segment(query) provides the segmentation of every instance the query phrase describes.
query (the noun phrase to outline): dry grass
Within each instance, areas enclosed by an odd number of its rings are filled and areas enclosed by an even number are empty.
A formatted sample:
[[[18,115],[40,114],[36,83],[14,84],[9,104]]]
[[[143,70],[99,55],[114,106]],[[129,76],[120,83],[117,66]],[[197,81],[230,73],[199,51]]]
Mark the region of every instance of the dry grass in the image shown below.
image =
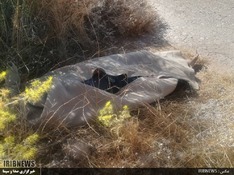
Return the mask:
[[[233,145],[234,143],[233,136],[234,130],[233,119],[234,102],[231,93],[234,88],[233,84],[233,74],[227,70],[219,70],[216,65],[207,63],[206,68],[203,68],[197,75],[201,80],[201,89],[196,94],[186,93],[184,96],[178,97],[173,96],[161,101],[160,104],[151,105],[147,105],[143,108],[132,112],[133,117],[121,125],[109,129],[101,127],[97,125],[92,125],[93,128],[81,128],[71,132],[67,136],[73,140],[63,142],[63,153],[57,158],[58,162],[50,163],[44,166],[54,167],[58,166],[69,167],[233,167],[234,157]],[[82,157],[80,151],[71,152],[76,149],[83,151]],[[81,142],[90,145],[84,149],[84,145]],[[213,75],[216,70],[216,76]],[[204,61],[199,62],[204,63]]]
[[[234,83],[233,84],[234,77],[233,71],[224,68],[224,67],[214,64],[209,64],[208,69],[203,71],[198,74],[202,80],[201,89],[199,92],[199,98],[195,100],[191,103],[195,112],[193,118],[194,121],[197,122],[197,128],[193,127],[197,132],[196,137],[192,138],[194,143],[191,147],[191,151],[198,154],[189,162],[189,165],[193,165],[197,167],[201,166],[212,167],[233,167],[234,157],[234,153],[233,149],[234,143],[233,135],[234,131],[233,123],[234,103],[233,97]]]
[[[18,1],[7,0],[0,4],[0,47],[2,51],[0,55],[3,60],[0,64],[0,69],[7,66],[6,62],[13,62],[20,68],[20,72],[31,79],[42,75],[53,69],[69,64],[84,60],[93,56],[105,55],[105,50],[113,47],[118,41],[122,37],[136,36],[152,30],[157,23],[156,19],[158,19],[156,13],[151,13],[152,7],[148,6],[146,1],[136,1],[130,0],[126,1],[118,0],[56,0],[34,0]]]
[[[147,4],[146,1],[136,0],[127,0],[129,1],[121,0],[101,0],[96,8],[92,9],[90,17],[91,23],[94,28],[96,33],[100,38],[98,39],[103,39],[107,38],[107,39],[111,36],[124,36],[124,37],[140,35],[143,33],[151,31],[156,24],[155,21],[159,18],[155,14],[152,7]],[[146,12],[147,9],[147,14]]]
[[[1,51],[0,55],[1,59],[0,66],[0,70],[5,70],[9,63],[14,63],[17,67],[21,76],[21,88],[17,83],[17,89],[22,91],[25,82],[31,79],[42,75],[49,71],[67,64],[71,64],[95,56],[99,56],[104,54],[106,48],[109,49],[121,39],[127,37],[137,36],[152,30],[155,24],[157,17],[156,13],[151,13],[152,8],[145,2],[139,0],[135,1],[131,0],[127,1],[117,0],[104,0],[100,1],[94,0],[33,0],[17,1],[7,0],[0,3],[0,47]],[[113,148],[113,153],[121,153],[121,145],[117,148],[119,144],[131,146],[132,145],[131,149],[125,151],[122,156],[128,155],[139,150],[143,150],[145,144],[140,141],[141,137],[137,138],[138,131],[138,124],[132,121],[127,125],[133,127],[130,136],[126,131],[124,127],[120,127],[118,136],[103,129],[97,128],[98,132],[93,133],[93,130],[85,128],[78,131],[70,131],[66,129],[64,131],[58,130],[41,135],[41,142],[39,146],[40,151],[38,157],[38,161],[45,165],[51,166],[65,159],[64,155],[70,155],[71,159],[77,159],[77,156],[71,157],[76,152],[68,150],[77,149],[73,146],[78,142],[69,141],[65,139],[70,138],[78,138],[84,140],[88,140],[94,144],[99,145],[98,149],[109,152],[108,148]],[[33,130],[23,119],[25,115],[25,105],[14,106],[18,119],[16,124],[13,131],[23,137]],[[93,158],[89,158],[93,163],[86,166],[100,166]],[[65,162],[63,166],[67,167],[73,165]],[[64,150],[64,154],[57,153],[57,150]],[[105,135],[108,139],[99,139]],[[103,140],[104,147],[102,147],[100,140]],[[133,138],[130,144],[126,141]],[[86,165],[84,162],[79,165]],[[82,153],[77,153],[78,157]]]
[[[39,154],[37,160],[38,165],[50,167],[233,167],[234,158],[233,139],[234,127],[233,123],[234,103],[232,96],[234,88],[234,79],[233,72],[220,68],[214,64],[203,62],[209,68],[201,70],[197,75],[201,80],[201,89],[196,95],[189,93],[177,98],[168,98],[155,105],[149,106],[132,112],[133,117],[121,125],[108,129],[94,124],[91,129],[86,127],[75,130],[53,131],[46,133],[39,144]],[[139,35],[143,32],[151,30],[157,16],[152,16],[150,8],[143,1],[104,0],[100,1],[94,0],[40,0],[36,1],[25,1],[21,4],[10,1],[5,1],[12,6],[13,16],[7,16],[1,7],[1,17],[5,15],[8,25],[0,25],[1,35],[0,47],[3,51],[0,55],[5,60],[9,60],[15,63],[20,67],[22,73],[26,68],[33,77],[43,74],[51,69],[86,58],[85,54],[97,56],[101,54],[103,48],[122,37]],[[26,124],[20,125],[20,132],[24,133]]]

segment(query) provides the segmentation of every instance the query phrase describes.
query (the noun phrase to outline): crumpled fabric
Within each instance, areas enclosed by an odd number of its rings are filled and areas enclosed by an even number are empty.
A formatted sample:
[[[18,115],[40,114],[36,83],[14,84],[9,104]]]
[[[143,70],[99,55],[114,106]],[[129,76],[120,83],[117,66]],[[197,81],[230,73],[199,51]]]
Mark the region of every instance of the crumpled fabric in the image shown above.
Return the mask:
[[[98,58],[63,67],[48,73],[42,79],[49,76],[53,76],[53,83],[51,89],[45,94],[40,102],[31,104],[29,101],[28,108],[28,113],[27,117],[28,121],[34,124],[43,123],[43,126],[55,125],[57,127],[63,126],[68,127],[74,127],[86,124],[96,119],[100,111],[108,101],[110,101],[116,113],[122,109],[126,104],[130,110],[156,101],[163,98],[173,92],[177,86],[178,80],[184,80],[195,90],[199,89],[199,86],[193,68],[189,66],[188,61],[184,59],[180,51],[167,51],[154,53],[143,50],[124,54],[117,54]],[[129,81],[113,93],[97,86],[92,78],[94,76],[97,69],[102,70],[107,74],[111,83],[116,83],[116,80],[120,79],[121,80],[127,77]]]

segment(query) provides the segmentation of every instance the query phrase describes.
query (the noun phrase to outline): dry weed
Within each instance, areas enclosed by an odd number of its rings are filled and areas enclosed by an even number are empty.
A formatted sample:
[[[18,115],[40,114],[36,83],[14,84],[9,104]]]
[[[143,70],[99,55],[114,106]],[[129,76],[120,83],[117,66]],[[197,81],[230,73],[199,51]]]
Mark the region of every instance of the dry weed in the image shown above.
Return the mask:
[[[156,13],[151,13],[151,7],[147,5],[146,1],[136,1],[104,0],[100,1],[96,0],[34,0],[18,1],[7,1],[0,4],[0,47],[3,51],[0,56],[3,58],[0,67],[6,67],[4,61],[12,61],[18,66],[25,77],[29,74],[29,78],[36,77],[46,73],[50,70],[69,64],[78,62],[93,56],[100,56],[106,48],[110,48],[123,36],[136,35],[140,35],[145,32],[152,30],[157,18]]]
[[[196,97],[190,94],[180,97],[174,98],[174,96],[162,101],[154,107],[154,105],[147,105],[137,111],[133,112],[133,117],[121,125],[109,129],[94,125],[93,129],[85,128],[74,131],[72,135],[86,143],[95,147],[94,152],[90,155],[88,155],[86,161],[79,164],[73,162],[65,165],[80,167],[172,167],[233,167],[234,158],[233,143],[234,145],[233,134],[234,130],[233,123],[233,101],[231,93],[234,88],[233,84],[233,75],[230,71],[218,70],[216,65],[208,64],[197,75],[201,80],[201,88]],[[218,72],[214,77],[214,71]]]
[[[94,125],[89,128],[81,128],[71,131],[65,127],[65,131],[51,131],[45,134],[40,144],[41,151],[38,157],[38,163],[48,167],[174,167],[233,167],[234,157],[234,141],[233,137],[234,129],[233,121],[234,103],[232,95],[234,88],[234,79],[233,72],[221,68],[217,65],[210,63],[197,74],[201,82],[201,88],[196,98],[190,94],[176,99],[170,98],[160,101],[160,108],[147,105],[134,114],[132,118],[115,128],[109,129]],[[61,62],[70,57],[81,55],[92,49],[99,52],[101,45],[107,41],[113,41],[121,36],[139,35],[151,29],[156,16],[152,16],[151,11],[145,2],[139,1],[104,0],[100,1],[94,0],[40,0],[36,1],[24,1],[24,4],[13,4],[11,11],[15,15],[5,18],[12,21],[7,21],[8,27],[1,25],[1,47],[5,51],[0,55],[15,62],[16,58],[21,60],[16,62],[22,67],[30,67],[29,71],[37,77],[39,67],[43,68],[41,73],[46,73],[49,69],[61,66]],[[25,132],[25,125],[19,125],[20,131]],[[83,157],[84,161],[79,160],[80,153],[84,153]],[[5,11],[1,11],[1,16],[5,16]],[[89,146],[83,149],[84,144]],[[78,141],[83,142],[80,146]],[[205,61],[200,63],[207,64]]]
[[[90,18],[95,29],[97,34],[103,38],[117,35],[118,36],[129,36],[140,35],[144,32],[151,31],[156,24],[155,22],[158,18],[155,12],[152,7],[148,5],[146,1],[136,0],[101,0],[100,5],[93,9]]]
[[[197,122],[197,126],[194,130],[195,135],[193,138],[193,145],[190,146],[192,154],[196,153],[192,159],[187,163],[191,166],[198,167],[233,167],[234,155],[233,147],[234,143],[233,135],[234,131],[233,124],[234,102],[232,94],[234,87],[233,78],[234,80],[233,72],[221,66],[219,66],[214,63],[208,65],[208,69],[201,71],[198,75],[202,80],[201,89],[199,93],[199,98],[191,103],[195,111],[193,118],[193,122]]]

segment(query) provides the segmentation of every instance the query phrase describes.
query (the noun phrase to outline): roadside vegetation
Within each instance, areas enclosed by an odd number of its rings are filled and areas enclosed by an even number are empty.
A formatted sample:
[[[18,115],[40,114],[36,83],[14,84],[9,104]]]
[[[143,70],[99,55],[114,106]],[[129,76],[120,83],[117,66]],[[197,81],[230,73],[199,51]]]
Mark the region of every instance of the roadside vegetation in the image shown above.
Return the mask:
[[[42,75],[49,71],[62,66],[105,54],[104,52],[112,47],[122,38],[137,36],[149,31],[153,29],[157,16],[152,15],[150,8],[144,1],[139,1],[103,0],[99,1],[95,0],[59,0],[55,1],[51,0],[3,0],[0,5],[0,48],[1,68],[6,67],[9,62],[15,63],[19,69],[25,81]]]
[[[149,105],[131,112],[126,105],[119,114],[113,114],[111,105],[108,101],[106,105],[100,112],[97,123],[89,126],[71,130],[66,128],[60,131],[56,130],[46,133],[30,126],[25,118],[25,110],[27,101],[36,102],[40,99],[45,90],[50,90],[52,76],[43,82],[33,80],[54,69],[95,57],[113,53],[127,49],[123,47],[114,49],[122,43],[126,43],[147,33],[154,32],[154,36],[160,32],[156,26],[161,25],[159,18],[152,7],[148,5],[147,1],[137,0],[45,0],[1,0],[0,7],[0,133],[0,160],[7,159],[36,159],[37,166],[48,167],[233,167],[234,158],[233,139],[234,127],[233,123],[234,103],[231,95],[234,88],[233,73],[226,70],[218,69],[214,63],[200,61],[201,69],[197,74],[202,83],[200,91],[196,92],[185,91],[182,95],[174,94],[154,104]],[[141,46],[132,46],[132,48],[143,49],[149,49]],[[157,51],[158,47],[151,46],[150,50]],[[26,82],[31,82],[31,87],[26,86]],[[213,76],[215,70],[219,73]],[[172,49],[169,45],[166,49]],[[186,55],[189,59],[192,55]]]

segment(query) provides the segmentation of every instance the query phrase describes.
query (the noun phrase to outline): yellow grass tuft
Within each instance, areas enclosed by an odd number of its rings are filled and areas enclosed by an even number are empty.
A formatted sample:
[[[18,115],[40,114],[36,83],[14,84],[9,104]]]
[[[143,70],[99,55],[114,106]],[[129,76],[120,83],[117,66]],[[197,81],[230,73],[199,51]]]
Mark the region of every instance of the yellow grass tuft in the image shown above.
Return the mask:
[[[50,77],[46,78],[48,79],[42,82],[40,80],[36,80],[31,83],[31,87],[30,88],[26,88],[24,93],[23,95],[26,100],[31,102],[34,103],[40,101],[41,97],[42,99],[43,94],[44,94],[50,90],[52,85],[53,79],[54,78],[50,76]]]
[[[99,117],[98,115],[97,120],[104,126],[109,127],[114,126],[120,124],[126,120],[127,118],[131,117],[129,111],[128,106],[125,105],[123,108],[123,110],[118,114],[114,113],[113,104],[112,106],[111,101],[108,101],[103,108],[99,112]]]
[[[10,90],[2,87],[0,87],[0,129],[1,133],[0,146],[0,161],[5,160],[24,160],[35,159],[37,152],[37,147],[36,145],[39,139],[38,133],[30,134],[33,131],[29,128],[25,122],[23,116],[24,118],[25,113],[20,113],[20,107],[18,101],[23,99],[18,96],[10,96]],[[33,90],[28,90],[26,94],[27,99],[31,98],[32,99],[40,98],[44,91],[48,90],[50,88],[52,81],[52,77],[49,77],[45,82],[41,82],[37,81],[33,82]],[[3,77],[7,74],[1,73],[2,77]],[[33,94],[37,94],[36,96]]]
[[[0,73],[0,82],[4,80],[7,74],[7,73],[8,72],[4,71]]]

